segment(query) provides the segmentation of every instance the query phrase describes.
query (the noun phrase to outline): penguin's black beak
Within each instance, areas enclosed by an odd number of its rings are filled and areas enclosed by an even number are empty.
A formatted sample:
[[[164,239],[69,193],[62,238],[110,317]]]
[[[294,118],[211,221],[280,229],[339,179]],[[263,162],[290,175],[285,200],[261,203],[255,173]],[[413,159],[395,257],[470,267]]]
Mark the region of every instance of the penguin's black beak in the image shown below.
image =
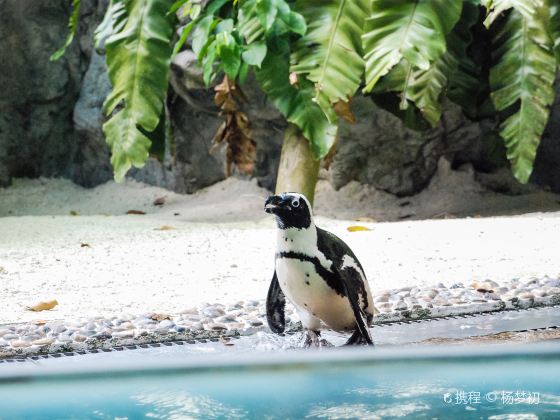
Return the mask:
[[[276,209],[280,208],[283,201],[282,197],[277,195],[271,195],[273,196],[269,196],[265,202],[264,208],[265,212],[270,214],[274,214]]]

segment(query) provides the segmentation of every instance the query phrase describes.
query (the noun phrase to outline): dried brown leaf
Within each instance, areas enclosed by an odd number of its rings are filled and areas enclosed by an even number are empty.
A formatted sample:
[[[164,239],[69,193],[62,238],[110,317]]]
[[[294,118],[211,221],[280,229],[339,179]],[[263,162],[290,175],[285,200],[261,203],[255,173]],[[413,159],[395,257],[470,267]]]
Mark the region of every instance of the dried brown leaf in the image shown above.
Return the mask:
[[[90,244],[86,243],[81,243],[80,246],[82,248],[86,247],[91,248]]]
[[[226,177],[231,175],[233,166],[237,167],[239,171],[246,173],[252,173],[256,156],[256,145],[252,138],[252,133],[249,120],[247,116],[239,107],[238,101],[247,101],[246,97],[236,83],[225,76],[221,83],[215,87],[215,102],[220,108],[224,121],[218,129],[212,141],[211,153],[215,153],[219,149],[218,145],[226,142],[226,159],[224,167]]]
[[[172,319],[170,315],[164,314],[153,313],[150,317],[150,319],[154,320],[159,322],[165,320],[170,320]]]
[[[145,215],[146,213],[144,211],[131,209],[126,212],[127,215]]]
[[[298,77],[297,73],[293,72],[289,74],[289,81],[290,85],[294,86],[298,84]]]
[[[161,226],[153,229],[159,231],[164,231],[175,230],[175,228],[171,226],[167,225],[163,225]]]
[[[347,102],[340,100],[333,105],[333,109],[338,116],[348,122],[352,124],[356,124],[356,119],[354,115],[351,110],[351,99]]]
[[[36,304],[31,306],[28,306],[25,308],[31,311],[41,311],[50,310],[57,306],[58,304],[57,300],[56,299],[48,301],[40,302]]]

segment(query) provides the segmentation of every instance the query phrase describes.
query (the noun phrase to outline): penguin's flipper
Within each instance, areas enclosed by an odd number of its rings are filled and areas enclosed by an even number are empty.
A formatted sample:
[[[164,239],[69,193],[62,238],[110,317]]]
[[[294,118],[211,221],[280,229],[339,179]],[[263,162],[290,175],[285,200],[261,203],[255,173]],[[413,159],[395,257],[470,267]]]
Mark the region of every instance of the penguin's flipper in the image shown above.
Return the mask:
[[[360,341],[368,345],[373,345],[373,340],[367,325],[366,317],[363,310],[360,307],[358,300],[358,290],[353,286],[355,282],[352,276],[359,274],[353,269],[347,268],[339,271],[340,276],[345,292],[355,316],[357,329],[361,337]]]
[[[284,332],[285,328],[285,296],[279,284],[277,276],[275,271],[268,291],[266,305],[267,321],[270,328],[274,333],[280,334]]]

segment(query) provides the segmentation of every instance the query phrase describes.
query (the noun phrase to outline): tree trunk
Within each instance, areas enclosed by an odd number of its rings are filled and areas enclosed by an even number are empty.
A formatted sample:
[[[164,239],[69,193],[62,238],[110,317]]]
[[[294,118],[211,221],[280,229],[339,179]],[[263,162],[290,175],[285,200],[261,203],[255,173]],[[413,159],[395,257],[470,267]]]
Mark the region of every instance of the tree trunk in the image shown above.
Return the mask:
[[[295,125],[290,125],[286,130],[282,148],[276,185],[276,193],[289,192],[297,192],[305,195],[312,205],[313,204],[315,189],[318,178],[320,160],[315,160],[310,149],[308,140],[302,135],[300,130]]]

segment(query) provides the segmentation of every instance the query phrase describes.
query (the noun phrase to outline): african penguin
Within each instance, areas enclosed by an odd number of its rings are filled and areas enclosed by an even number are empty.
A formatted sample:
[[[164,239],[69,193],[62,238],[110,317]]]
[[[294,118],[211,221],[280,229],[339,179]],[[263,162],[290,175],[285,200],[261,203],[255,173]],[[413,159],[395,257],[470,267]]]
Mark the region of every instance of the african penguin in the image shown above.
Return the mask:
[[[285,330],[285,296],[294,305],[307,335],[306,345],[319,345],[319,334],[323,324],[334,331],[354,331],[346,344],[373,344],[368,328],[373,318],[373,298],[362,266],[348,245],[332,233],[316,227],[313,220],[311,204],[303,194],[287,192],[269,197],[265,203],[265,212],[275,215],[277,224],[277,244],[275,262],[275,270],[267,297],[267,319],[272,332],[281,333]]]

